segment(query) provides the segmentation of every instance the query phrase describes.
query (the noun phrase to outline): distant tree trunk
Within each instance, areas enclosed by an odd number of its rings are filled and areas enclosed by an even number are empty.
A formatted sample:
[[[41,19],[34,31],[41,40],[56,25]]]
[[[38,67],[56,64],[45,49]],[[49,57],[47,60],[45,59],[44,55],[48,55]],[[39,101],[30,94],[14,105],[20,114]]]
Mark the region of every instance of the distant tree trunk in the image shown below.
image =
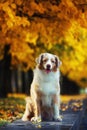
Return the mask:
[[[16,93],[14,92],[19,93],[25,93],[29,95],[30,91],[30,87],[33,77],[33,71],[30,69],[29,71],[25,72],[19,70],[19,67],[18,69],[10,70],[11,57],[8,52],[9,52],[10,47],[11,46],[7,45],[5,47],[4,53],[5,51],[4,55],[4,59],[0,61],[0,97],[6,97],[8,93]]]
[[[4,60],[3,60],[1,61],[0,62],[0,97],[6,97],[7,94],[5,86],[3,86],[3,83],[5,83],[4,80]]]
[[[4,55],[4,59],[1,61],[0,62],[0,97],[6,97],[8,92],[12,92],[11,87],[11,75],[10,64],[11,58],[9,54],[8,54],[10,47],[11,46],[7,45],[5,47],[4,53],[5,51]]]
[[[61,82],[61,94],[64,94],[62,95],[66,94],[70,95],[79,94],[80,87],[73,81],[67,78],[67,76],[63,76],[62,74],[61,79],[62,79]]]
[[[23,81],[22,79],[23,83],[22,86],[22,90],[25,94],[29,95],[30,93],[30,88],[33,78],[33,72],[30,68],[30,70],[26,72],[22,72],[22,77]]]
[[[33,71],[31,69],[28,71],[27,72],[21,71],[20,66],[18,67],[20,68],[14,69],[12,71],[11,76],[11,80],[12,92],[15,93],[24,93],[28,95],[30,94],[30,87],[33,77]]]

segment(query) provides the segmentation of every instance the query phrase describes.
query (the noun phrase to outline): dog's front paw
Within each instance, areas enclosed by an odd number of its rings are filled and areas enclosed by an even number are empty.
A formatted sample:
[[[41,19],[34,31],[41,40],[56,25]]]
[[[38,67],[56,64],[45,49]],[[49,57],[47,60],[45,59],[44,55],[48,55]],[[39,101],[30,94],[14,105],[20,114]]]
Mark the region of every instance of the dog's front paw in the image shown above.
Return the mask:
[[[62,120],[62,116],[58,116],[53,118],[55,119],[53,120],[61,122]]]
[[[27,116],[25,115],[23,115],[22,120],[23,121],[28,121],[29,120]]]
[[[41,117],[32,117],[31,120],[33,122],[38,122],[36,123],[41,122]]]

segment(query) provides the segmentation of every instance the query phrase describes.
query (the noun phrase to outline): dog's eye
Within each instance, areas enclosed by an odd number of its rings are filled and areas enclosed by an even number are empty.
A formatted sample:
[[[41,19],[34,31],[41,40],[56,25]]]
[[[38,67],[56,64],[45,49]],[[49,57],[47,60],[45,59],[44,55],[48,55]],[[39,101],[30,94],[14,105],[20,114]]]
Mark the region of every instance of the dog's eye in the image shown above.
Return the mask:
[[[55,61],[53,60],[50,62],[55,63]]]
[[[46,63],[47,61],[47,59],[45,59],[44,58],[43,63]]]

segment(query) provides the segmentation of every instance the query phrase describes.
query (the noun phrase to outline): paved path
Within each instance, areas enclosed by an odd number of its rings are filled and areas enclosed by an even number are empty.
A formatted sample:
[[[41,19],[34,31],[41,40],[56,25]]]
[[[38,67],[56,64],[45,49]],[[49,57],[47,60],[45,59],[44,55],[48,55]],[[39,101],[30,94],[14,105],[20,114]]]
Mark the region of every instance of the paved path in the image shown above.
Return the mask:
[[[86,108],[87,104],[87,100],[85,100],[83,104],[83,109],[79,111],[75,111],[77,112],[70,110],[72,109],[68,109],[67,111],[61,113],[63,117],[63,118],[62,122],[46,122],[48,121],[44,122],[41,122],[37,124],[34,124],[28,121],[26,122],[21,121],[23,120],[17,120],[12,123],[2,127],[0,127],[0,130],[87,130],[87,106]]]
[[[34,124],[28,121],[26,122],[21,121],[23,120],[18,120],[6,126],[4,126],[1,128],[0,129],[1,130],[71,130],[72,127],[76,128],[77,130],[78,124],[77,120],[79,119],[79,114],[65,114],[64,113],[62,122],[43,122],[36,124]]]

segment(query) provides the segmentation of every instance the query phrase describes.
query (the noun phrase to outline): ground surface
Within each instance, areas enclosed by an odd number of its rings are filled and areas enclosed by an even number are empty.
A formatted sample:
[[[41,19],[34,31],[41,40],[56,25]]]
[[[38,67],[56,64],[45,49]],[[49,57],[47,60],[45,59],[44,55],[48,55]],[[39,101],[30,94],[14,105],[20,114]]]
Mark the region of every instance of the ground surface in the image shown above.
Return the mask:
[[[38,124],[34,124],[30,122],[23,122],[22,123],[21,118],[24,112],[25,108],[25,103],[24,98],[14,97],[10,96],[9,98],[5,99],[0,99],[0,130],[2,129],[5,130],[10,130],[11,128],[15,130],[22,130],[32,129],[32,128],[36,130],[38,128],[42,130],[43,129],[47,130],[52,129],[65,130],[69,130],[73,129],[72,127],[76,128],[77,130],[79,123],[80,125],[79,130],[87,130],[87,109],[85,106],[85,110],[83,114],[84,105],[84,102],[83,102],[86,97],[86,96],[81,95],[79,96],[63,96],[61,97],[62,101],[61,106],[61,114],[63,118],[63,121],[61,122],[43,122]],[[81,120],[79,119],[82,118]],[[83,115],[83,118],[82,116]]]
[[[17,98],[6,98],[4,99],[0,99],[0,126],[1,126],[6,123],[9,123],[13,121],[21,118],[23,114],[25,107],[25,101],[23,99]]]

